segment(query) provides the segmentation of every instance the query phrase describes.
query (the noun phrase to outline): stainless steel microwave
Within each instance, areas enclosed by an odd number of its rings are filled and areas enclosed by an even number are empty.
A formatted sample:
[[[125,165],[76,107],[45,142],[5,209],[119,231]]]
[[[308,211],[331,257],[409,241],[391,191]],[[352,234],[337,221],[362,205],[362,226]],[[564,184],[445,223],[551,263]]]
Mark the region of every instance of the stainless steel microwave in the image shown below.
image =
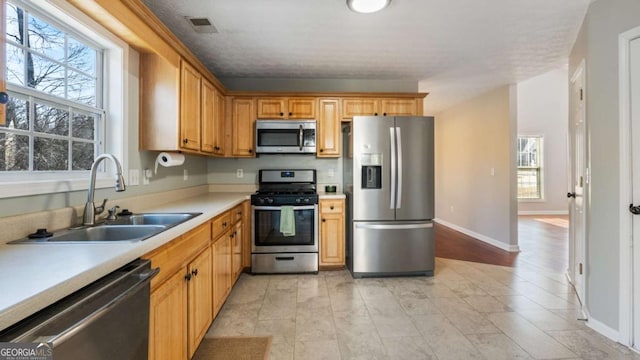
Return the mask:
[[[258,154],[305,154],[316,153],[316,120],[256,120],[256,133],[255,135],[256,145],[255,149]]]

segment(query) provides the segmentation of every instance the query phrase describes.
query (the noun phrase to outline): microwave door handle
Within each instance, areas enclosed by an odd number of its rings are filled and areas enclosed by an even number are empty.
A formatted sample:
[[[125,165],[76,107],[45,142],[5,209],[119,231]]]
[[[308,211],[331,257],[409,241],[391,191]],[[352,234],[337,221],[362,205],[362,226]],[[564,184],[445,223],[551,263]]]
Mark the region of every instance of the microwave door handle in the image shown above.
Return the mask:
[[[301,152],[303,149],[303,127],[301,124],[299,127],[299,148]]]

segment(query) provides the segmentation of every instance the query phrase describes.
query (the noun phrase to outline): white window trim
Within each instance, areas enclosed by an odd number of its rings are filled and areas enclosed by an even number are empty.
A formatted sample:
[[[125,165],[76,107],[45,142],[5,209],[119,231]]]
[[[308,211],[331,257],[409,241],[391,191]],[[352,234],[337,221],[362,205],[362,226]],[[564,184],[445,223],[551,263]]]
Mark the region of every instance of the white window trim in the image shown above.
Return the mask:
[[[517,198],[517,203],[542,203],[547,201],[545,197],[545,186],[544,175],[545,169],[544,167],[546,154],[544,149],[545,135],[543,134],[518,134],[516,138],[525,137],[536,137],[541,139],[540,148],[542,155],[540,158],[540,194],[540,198]],[[516,173],[519,168],[516,163]]]
[[[104,128],[105,132],[104,152],[112,153],[121,163],[126,180],[127,177],[128,153],[126,145],[128,141],[128,133],[125,121],[125,112],[128,105],[129,86],[127,86],[127,74],[129,54],[129,48],[127,44],[80,11],[63,0],[48,0],[46,1],[28,1],[29,5],[37,8],[64,23],[82,32],[92,32],[98,35],[93,41],[105,49],[104,56],[105,69],[104,67],[103,99],[105,114]],[[0,198],[7,198],[34,195],[87,190],[89,186],[89,171],[77,171],[72,173],[68,172],[56,172],[0,174]],[[96,179],[96,188],[106,188],[114,186],[114,180],[115,168],[111,162],[103,162],[105,171],[98,172]]]

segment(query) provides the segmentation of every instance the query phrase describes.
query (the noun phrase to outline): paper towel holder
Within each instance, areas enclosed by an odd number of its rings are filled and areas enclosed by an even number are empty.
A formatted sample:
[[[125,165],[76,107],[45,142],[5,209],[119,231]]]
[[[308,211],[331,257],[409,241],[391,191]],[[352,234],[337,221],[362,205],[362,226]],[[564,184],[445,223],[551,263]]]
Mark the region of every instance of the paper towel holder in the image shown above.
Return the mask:
[[[180,152],[160,152],[156,158],[155,165],[155,169],[154,174],[157,174],[158,164],[162,165],[164,167],[169,167],[180,166],[184,164],[185,158],[184,154]]]

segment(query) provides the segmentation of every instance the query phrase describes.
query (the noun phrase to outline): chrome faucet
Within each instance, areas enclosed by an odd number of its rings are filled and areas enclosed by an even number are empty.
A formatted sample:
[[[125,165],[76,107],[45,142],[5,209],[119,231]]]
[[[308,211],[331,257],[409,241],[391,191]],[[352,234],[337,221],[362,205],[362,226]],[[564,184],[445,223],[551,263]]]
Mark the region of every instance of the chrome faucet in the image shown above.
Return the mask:
[[[95,181],[97,168],[100,162],[105,159],[110,159],[116,164],[116,174],[115,191],[120,192],[125,191],[126,187],[122,173],[121,164],[113,154],[102,154],[95,159],[91,167],[90,180],[87,199],[84,209],[83,216],[83,226],[92,226],[96,224],[95,220],[95,216],[103,212],[108,199],[104,199],[101,205],[96,207],[94,203]]]

